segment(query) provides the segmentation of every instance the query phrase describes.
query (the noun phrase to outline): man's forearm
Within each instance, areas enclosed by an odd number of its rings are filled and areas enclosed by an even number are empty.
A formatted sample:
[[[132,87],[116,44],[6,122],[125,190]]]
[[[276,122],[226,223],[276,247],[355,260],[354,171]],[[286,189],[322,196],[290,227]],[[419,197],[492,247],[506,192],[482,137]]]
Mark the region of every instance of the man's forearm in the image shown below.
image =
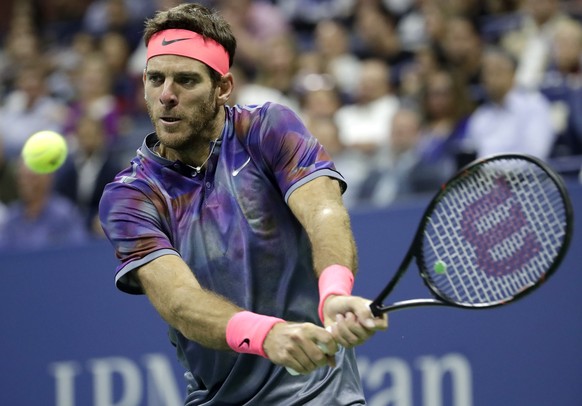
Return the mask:
[[[310,182],[295,191],[289,199],[289,204],[294,213],[306,230],[312,246],[315,272],[319,275],[328,265],[338,264],[346,266],[355,273],[357,269],[357,251],[351,228],[350,217],[343,204],[337,181],[326,177],[321,177]]]
[[[229,349],[226,339],[226,325],[233,315],[242,310],[224,298],[206,290],[201,287],[188,267],[178,256],[166,255],[146,264],[137,271],[140,282],[146,294],[153,305],[166,322],[178,330],[188,339],[197,342],[206,347],[221,350]]]
[[[357,257],[356,246],[352,235],[350,221],[348,214],[343,206],[333,202],[329,202],[325,206],[315,212],[310,222],[311,226],[308,232],[313,251],[314,265],[315,270],[318,275],[327,267],[334,264],[344,265],[350,269],[355,273],[357,270]]]

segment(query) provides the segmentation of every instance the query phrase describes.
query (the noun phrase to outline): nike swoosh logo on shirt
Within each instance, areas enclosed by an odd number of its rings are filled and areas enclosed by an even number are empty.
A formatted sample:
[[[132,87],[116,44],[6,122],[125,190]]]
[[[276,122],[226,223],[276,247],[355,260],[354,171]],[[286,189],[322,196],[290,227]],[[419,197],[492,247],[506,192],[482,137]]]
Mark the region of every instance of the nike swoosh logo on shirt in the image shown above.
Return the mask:
[[[234,169],[232,172],[232,176],[236,177],[245,166],[247,166],[251,159],[249,156],[246,161],[238,168]]]
[[[167,40],[164,38],[161,44],[162,46],[166,46],[176,42],[192,39],[190,38],[180,38],[172,40]]]
[[[246,338],[239,344],[239,348],[243,347],[243,345],[246,345],[246,348],[250,347],[250,340],[247,338]]]

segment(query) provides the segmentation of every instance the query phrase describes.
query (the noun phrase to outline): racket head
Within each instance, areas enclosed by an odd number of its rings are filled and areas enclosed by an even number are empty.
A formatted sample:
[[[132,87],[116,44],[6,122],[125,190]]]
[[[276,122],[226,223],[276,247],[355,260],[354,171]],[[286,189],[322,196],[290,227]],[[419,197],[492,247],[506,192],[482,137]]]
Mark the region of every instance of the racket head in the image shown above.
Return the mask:
[[[414,253],[420,274],[433,295],[448,305],[477,309],[494,307],[517,300],[536,289],[557,270],[568,249],[572,234],[573,210],[565,185],[559,176],[547,165],[535,157],[518,154],[499,154],[475,161],[462,169],[441,188],[427,208],[415,236]]]

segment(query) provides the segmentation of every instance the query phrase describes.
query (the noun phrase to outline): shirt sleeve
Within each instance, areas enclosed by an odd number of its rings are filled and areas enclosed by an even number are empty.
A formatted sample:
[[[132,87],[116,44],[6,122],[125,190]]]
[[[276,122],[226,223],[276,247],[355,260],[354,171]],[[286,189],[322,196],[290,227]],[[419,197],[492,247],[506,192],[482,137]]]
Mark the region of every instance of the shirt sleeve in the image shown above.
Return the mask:
[[[274,103],[268,103],[265,107],[262,118],[260,136],[260,148],[262,156],[273,173],[276,181],[282,193],[287,201],[292,192],[302,185],[320,176],[328,176],[338,180],[343,193],[347,187],[345,180],[337,170],[330,156],[316,138],[307,129],[300,119],[290,108]]]
[[[153,192],[147,193],[127,183],[117,182],[108,185],[103,194],[100,205],[100,219],[103,230],[114,247],[116,257],[122,262],[116,269],[115,282],[117,287],[124,292],[135,294],[142,294],[143,292],[132,271],[145,264],[163,255],[178,255],[170,240],[168,222],[162,215],[168,211],[161,198],[157,198]]]

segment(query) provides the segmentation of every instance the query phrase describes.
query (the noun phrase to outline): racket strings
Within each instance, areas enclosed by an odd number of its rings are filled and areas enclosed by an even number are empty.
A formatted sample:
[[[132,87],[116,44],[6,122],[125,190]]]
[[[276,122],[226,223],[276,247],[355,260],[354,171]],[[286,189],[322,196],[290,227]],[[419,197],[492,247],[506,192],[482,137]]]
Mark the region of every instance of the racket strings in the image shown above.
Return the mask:
[[[453,264],[460,264],[445,273],[446,283],[442,282],[443,276],[434,277],[434,280],[441,281],[437,285],[446,295],[460,302],[481,303],[488,302],[493,293],[499,294],[498,286],[489,284],[486,279],[476,278],[471,278],[461,265],[471,254],[468,248],[467,244],[462,244],[459,239],[454,239],[453,241],[443,240],[439,237],[444,234],[428,234],[428,240],[434,251],[440,253],[439,258],[447,258],[444,263]],[[444,231],[453,227],[451,220],[454,216],[440,216]]]
[[[452,251],[454,262],[446,261],[455,264],[464,264],[456,268],[461,272],[457,272],[454,267],[452,272],[447,272],[447,279],[450,287],[453,291],[452,297],[461,302],[480,303],[490,302],[491,297],[502,295],[502,291],[499,284],[492,284],[488,279],[471,277],[475,270],[468,267],[469,264],[464,259],[469,258],[472,254],[469,244],[462,244],[463,238],[456,238],[455,245],[449,245],[447,246],[442,244],[438,247],[439,251],[445,254]],[[480,197],[475,194],[480,189],[476,179],[472,178],[465,184],[459,185],[458,196],[451,195],[449,197],[457,200],[458,206],[450,205],[457,210],[445,217],[446,221],[445,230],[449,231],[457,228],[453,222],[460,217],[458,207],[467,207],[471,201],[475,201]],[[490,216],[486,225],[480,225],[485,229],[490,228],[493,224],[500,223],[493,218],[497,216]],[[457,236],[461,233],[457,232],[452,234]],[[447,296],[451,296],[450,292],[446,292]],[[439,244],[431,244],[436,247]],[[428,234],[428,236],[433,236],[433,234]]]
[[[451,183],[428,219],[423,237],[423,248],[420,260],[432,285],[449,299],[459,303],[475,305],[506,301],[538,282],[550,268],[560,250],[566,234],[566,216],[564,202],[560,191],[552,179],[540,168],[532,162],[508,159],[486,163]],[[447,264],[446,272],[438,273],[432,269],[437,260]]]

